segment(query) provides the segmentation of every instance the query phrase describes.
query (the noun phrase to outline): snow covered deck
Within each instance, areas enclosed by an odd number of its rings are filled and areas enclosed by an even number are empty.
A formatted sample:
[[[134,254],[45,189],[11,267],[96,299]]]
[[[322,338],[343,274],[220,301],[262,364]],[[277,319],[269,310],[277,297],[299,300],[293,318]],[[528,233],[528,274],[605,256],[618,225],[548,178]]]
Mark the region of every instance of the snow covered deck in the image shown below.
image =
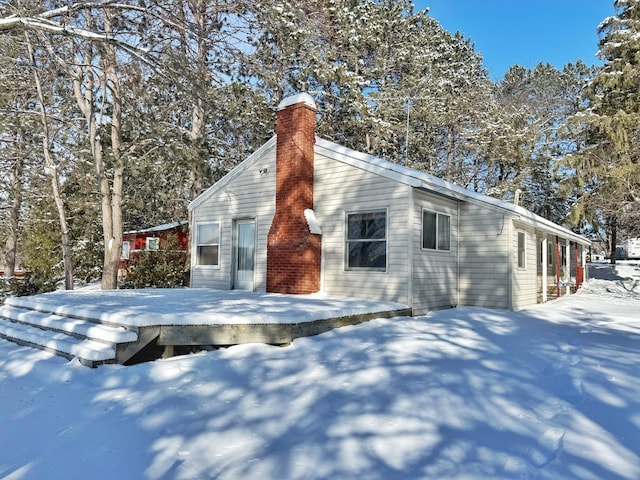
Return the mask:
[[[175,346],[223,346],[248,343],[287,344],[295,338],[316,335],[338,327],[359,323],[374,318],[410,315],[412,311],[403,304],[320,295],[286,295],[239,291],[222,291],[206,289],[146,289],[109,291],[93,290],[61,291],[29,297],[13,297],[6,300],[5,306],[0,308],[0,325],[0,336],[56,352],[68,357],[78,357],[87,364],[110,363],[125,363],[149,344],[165,347],[165,355],[171,355]],[[105,334],[94,326],[116,329],[122,333],[135,332],[138,336],[132,340],[129,333],[123,342],[113,341],[114,333]],[[96,342],[110,345],[108,349],[100,349],[99,355],[91,350]],[[96,333],[93,337],[84,332]]]

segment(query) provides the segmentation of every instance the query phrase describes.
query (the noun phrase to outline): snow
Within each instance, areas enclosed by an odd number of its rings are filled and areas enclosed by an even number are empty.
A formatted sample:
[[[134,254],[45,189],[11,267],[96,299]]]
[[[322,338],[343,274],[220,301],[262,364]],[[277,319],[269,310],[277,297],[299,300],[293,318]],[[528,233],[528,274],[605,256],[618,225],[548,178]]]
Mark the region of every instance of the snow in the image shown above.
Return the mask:
[[[85,290],[57,291],[32,297],[13,297],[6,300],[5,304],[17,307],[23,307],[52,312],[58,315],[97,319],[106,322],[135,327],[162,325],[278,324],[311,322],[322,319],[408,309],[406,305],[397,303],[347,298],[321,294],[301,295],[289,295],[232,290],[220,291],[202,288],[176,289],[140,289],[103,291],[89,288]]]
[[[308,93],[305,92],[284,98],[278,105],[277,110],[282,110],[290,106],[298,104],[302,104],[315,110],[317,106],[313,98]]]
[[[132,230],[123,232],[124,235],[137,234],[150,233],[157,232],[161,232],[169,230],[183,226],[188,226],[189,222],[186,220],[175,222],[154,226],[149,228],[137,230]]]
[[[320,235],[322,234],[322,230],[319,222],[315,214],[314,210],[310,209],[305,209],[304,212],[305,219],[309,228],[310,233]]]
[[[78,335],[109,343],[122,343],[135,342],[137,339],[137,334],[133,331],[118,327],[114,327],[61,317],[57,315],[11,307],[7,305],[0,307],[0,315],[5,318],[13,319],[46,329],[52,327]],[[0,323],[0,330],[3,324]]]
[[[413,318],[379,319],[299,340],[285,348],[250,344],[125,367],[108,365],[90,369],[40,351],[0,341],[0,479],[85,479],[137,478],[144,479],[402,479],[437,478],[640,479],[640,319],[640,264],[622,263],[615,267],[592,264],[592,276],[580,293],[516,313],[476,308],[453,309]]]

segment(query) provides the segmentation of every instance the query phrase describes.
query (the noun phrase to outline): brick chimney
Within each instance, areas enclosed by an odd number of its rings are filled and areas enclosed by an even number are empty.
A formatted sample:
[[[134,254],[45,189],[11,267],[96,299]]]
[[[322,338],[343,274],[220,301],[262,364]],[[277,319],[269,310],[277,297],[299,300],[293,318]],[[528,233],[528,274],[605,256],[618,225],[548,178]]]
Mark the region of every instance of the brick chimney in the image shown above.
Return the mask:
[[[307,217],[313,216],[314,156],[316,104],[309,94],[303,93],[285,99],[278,105],[276,129],[277,139],[276,162],[276,208],[274,218],[269,231],[267,243],[267,291],[276,293],[305,294],[316,292],[320,290],[321,248],[321,235],[311,232]]]

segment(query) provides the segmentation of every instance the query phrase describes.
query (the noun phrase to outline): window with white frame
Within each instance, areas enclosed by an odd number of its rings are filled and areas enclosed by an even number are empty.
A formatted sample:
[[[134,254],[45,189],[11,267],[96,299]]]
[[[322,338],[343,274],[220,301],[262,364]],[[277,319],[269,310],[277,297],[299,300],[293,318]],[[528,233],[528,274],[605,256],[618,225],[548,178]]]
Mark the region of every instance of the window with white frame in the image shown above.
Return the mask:
[[[156,251],[159,250],[160,243],[160,239],[157,237],[148,237],[144,240],[146,240],[146,250]]]
[[[210,222],[206,223],[199,223],[196,227],[196,265],[204,265],[219,266],[219,250],[220,228],[219,222]]]
[[[524,232],[517,232],[517,248],[518,268],[522,269],[526,268],[526,236]]]
[[[385,271],[387,264],[387,214],[385,210],[347,214],[346,257],[346,268],[350,270],[357,269],[364,269]]]
[[[130,255],[130,242],[128,241],[123,241],[122,244],[122,249],[121,256],[120,258],[124,260],[129,259]]]
[[[445,214],[424,210],[423,211],[422,240],[422,248],[425,249],[446,251],[450,251],[451,245],[451,217]]]

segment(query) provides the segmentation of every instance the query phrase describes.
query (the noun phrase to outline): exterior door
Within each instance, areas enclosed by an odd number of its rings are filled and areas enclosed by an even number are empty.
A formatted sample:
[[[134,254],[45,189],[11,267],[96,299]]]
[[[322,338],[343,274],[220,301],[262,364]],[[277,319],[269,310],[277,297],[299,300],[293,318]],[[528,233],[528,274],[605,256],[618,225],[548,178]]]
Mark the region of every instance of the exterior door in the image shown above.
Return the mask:
[[[255,220],[236,220],[235,237],[235,245],[234,252],[235,256],[234,275],[234,289],[248,290],[253,291],[254,287],[255,246]]]

